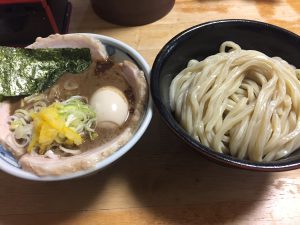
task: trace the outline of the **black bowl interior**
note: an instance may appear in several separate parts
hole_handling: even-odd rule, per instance
[[[260,163],[237,159],[237,158],[215,152],[191,138],[181,127],[174,118],[170,109],[169,102],[169,88],[172,80],[176,74],[186,67],[187,63],[190,59],[195,59],[202,60],[208,56],[218,52],[220,44],[225,41],[233,41],[240,45],[243,49],[251,49],[260,51],[270,56],[279,56],[298,68],[300,67],[300,39],[298,35],[276,26],[256,21],[244,20],[222,20],[205,23],[195,26],[177,35],[166,44],[157,56],[153,65],[151,75],[151,91],[154,102],[164,120],[175,133],[197,150],[209,158],[221,163],[246,169],[266,171],[280,171],[300,168],[300,151],[297,151],[288,157],[277,161],[266,163]]]

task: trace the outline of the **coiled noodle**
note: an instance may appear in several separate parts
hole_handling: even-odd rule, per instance
[[[220,52],[207,58],[202,61],[190,60],[187,67],[178,74],[173,80],[170,87],[170,105],[175,114],[176,118],[185,130],[196,140],[218,152],[232,155],[241,159],[247,159],[255,161],[270,161],[279,159],[290,154],[300,146],[300,83],[298,79],[299,72],[295,67],[278,57],[271,58],[260,52],[253,50],[243,50],[235,43],[226,40],[220,47]]]

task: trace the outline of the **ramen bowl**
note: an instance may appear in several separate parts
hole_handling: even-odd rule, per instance
[[[98,162],[92,167],[88,169],[66,174],[67,175],[49,176],[38,176],[32,173],[26,171],[22,169],[13,155],[2,146],[0,144],[0,169],[5,172],[12,175],[25,179],[39,181],[49,181],[66,180],[86,176],[97,172],[101,170],[114,162],[122,156],[132,148],[137,142],[141,137],[147,128],[151,120],[152,116],[152,105],[150,96],[150,92],[147,96],[147,99],[144,112],[141,118],[138,126],[133,134],[130,138],[125,144],[110,155]],[[126,60],[133,62],[141,71],[143,71],[149,87],[149,73],[150,69],[149,66],[143,57],[135,50],[131,47],[124,43],[118,40],[105,36],[94,34],[85,34],[100,41],[103,43],[110,58],[115,62],[120,62]]]
[[[271,57],[278,56],[298,68],[300,67],[300,40],[299,36],[285,29],[269,24],[256,21],[244,20],[219,20],[200,24],[190,28],[180,33],[169,41],[160,51],[155,60],[151,73],[151,91],[153,100],[157,108],[163,119],[175,134],[203,156],[215,162],[225,165],[244,169],[260,171],[282,171],[300,168],[300,151],[296,151],[292,154],[286,157],[276,161],[266,162],[255,162],[247,160],[241,160],[232,156],[216,152],[192,138],[181,126],[175,119],[170,107],[169,91],[171,82],[176,75],[187,66],[188,60],[193,59],[202,60],[209,56],[219,52],[219,46],[225,41],[232,41],[238,44],[244,49],[248,49],[260,51]]]

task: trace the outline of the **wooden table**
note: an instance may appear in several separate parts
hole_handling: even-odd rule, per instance
[[[148,130],[136,146],[124,157],[112,166],[97,174],[86,178],[62,182],[42,183],[22,180],[0,172],[0,225],[7,225],[21,224],[26,225],[43,225],[47,224],[56,225],[90,225],[103,224],[114,225],[125,224],[132,225],[139,224],[279,224],[300,224],[300,170],[277,173],[259,173],[227,168],[220,166],[208,161],[182,143],[177,138],[164,124],[156,112]],[[300,0],[178,0],[171,13],[164,18],[152,24],[139,27],[122,27],[110,24],[100,19],[94,14],[88,1],[72,0],[73,6],[73,13],[71,19],[70,32],[88,32],[108,35],[121,40],[136,48],[147,60],[151,65],[159,50],[169,39],[179,32],[193,25],[211,20],[226,18],[247,18],[269,22],[286,28],[300,35]]]

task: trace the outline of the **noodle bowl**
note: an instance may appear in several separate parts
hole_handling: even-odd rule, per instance
[[[235,43],[227,41],[220,46],[220,52],[207,58],[202,61],[190,60],[187,67],[176,76],[170,85],[170,105],[182,127],[195,139],[218,152],[232,155],[242,159],[249,159],[253,161],[269,161],[276,160],[289,155],[300,146],[300,83],[297,77],[298,71],[295,67],[278,57],[271,58],[260,52],[252,50],[243,50]]]

